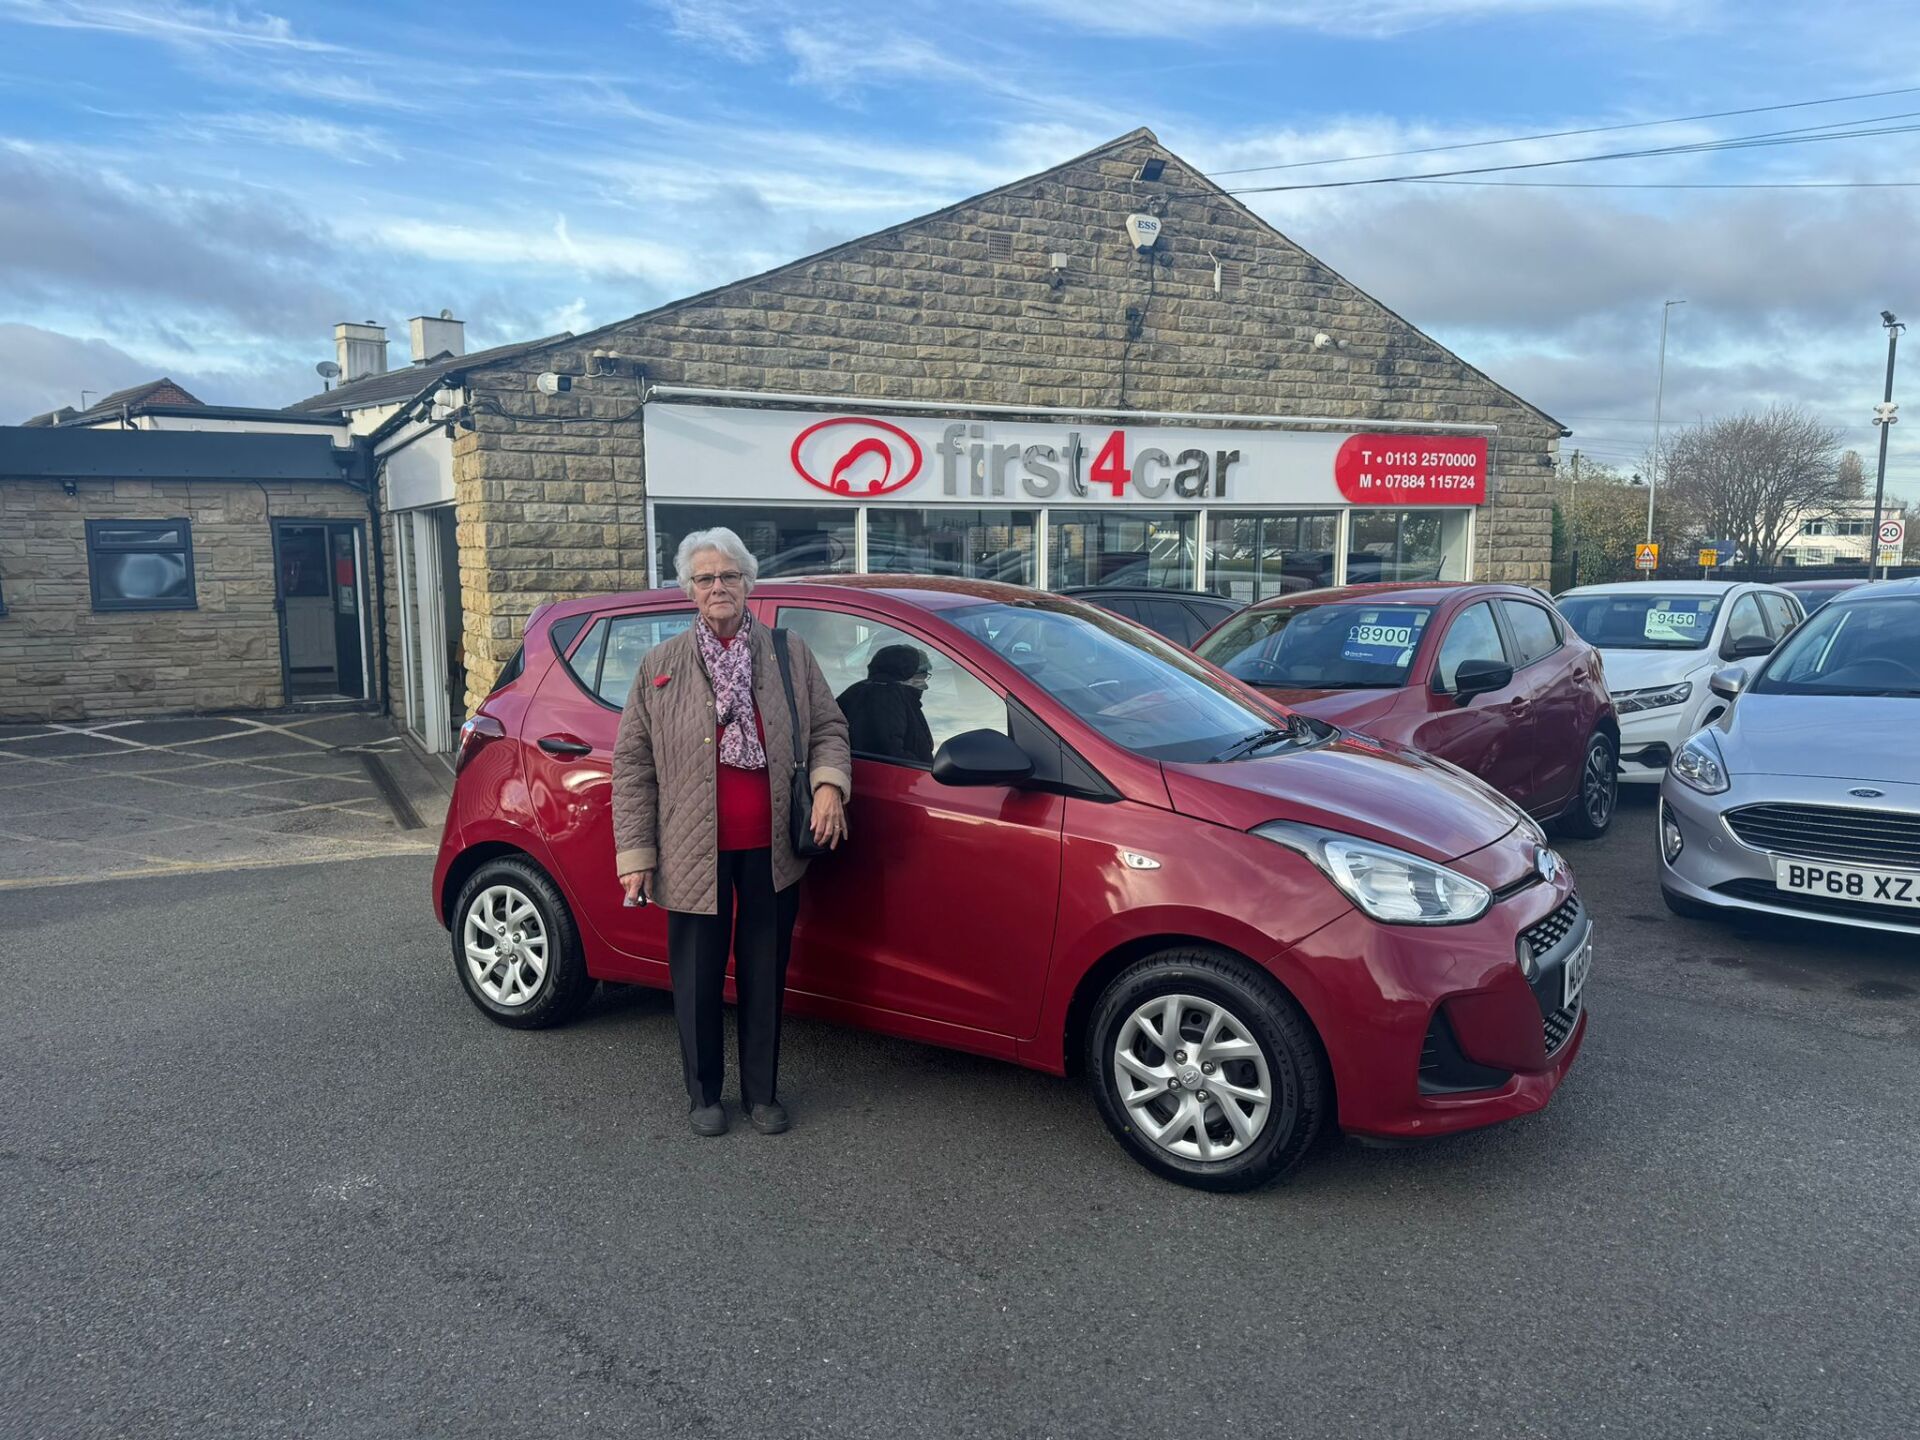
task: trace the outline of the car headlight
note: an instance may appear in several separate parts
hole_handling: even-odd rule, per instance
[[[1387,924],[1440,925],[1466,923],[1482,916],[1491,903],[1492,893],[1486,886],[1453,870],[1384,844],[1289,822],[1277,821],[1257,827],[1253,833],[1286,846],[1309,858],[1364,913]]]
[[[1611,696],[1618,714],[1623,715],[1681,705],[1690,698],[1693,687],[1691,681],[1683,681],[1673,685],[1612,692]]]
[[[1702,793],[1712,795],[1726,792],[1730,786],[1727,768],[1710,731],[1702,731],[1690,738],[1673,757],[1669,770],[1676,780]]]

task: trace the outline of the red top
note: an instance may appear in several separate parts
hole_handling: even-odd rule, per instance
[[[717,833],[719,850],[726,851],[766,848],[771,845],[772,817],[770,778],[767,769],[747,770],[717,762]],[[765,731],[756,703],[754,713],[756,731],[764,749]],[[723,727],[716,725],[715,744],[719,744]],[[732,639],[723,639],[723,645],[731,645]]]

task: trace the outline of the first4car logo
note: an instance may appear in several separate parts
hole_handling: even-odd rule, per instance
[[[811,485],[839,496],[878,496],[900,490],[918,476],[924,462],[920,444],[904,428],[868,417],[833,417],[806,428],[797,435],[789,453],[795,471]]]

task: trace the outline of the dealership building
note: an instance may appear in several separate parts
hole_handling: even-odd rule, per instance
[[[602,328],[470,356],[416,344],[415,372],[386,370],[381,326],[340,326],[341,385],[286,412],[340,417],[368,458],[381,534],[372,546],[382,697],[427,747],[440,750],[516,649],[528,614],[554,597],[672,583],[673,549],[690,530],[728,524],[755,550],[763,575],[912,571],[1060,588],[1099,583],[1206,589],[1248,601],[1322,585],[1397,578],[1547,581],[1551,473],[1562,427],[1302,250],[1140,129],[1045,172],[821,253]]]

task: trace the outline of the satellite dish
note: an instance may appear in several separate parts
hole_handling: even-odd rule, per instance
[[[329,360],[323,360],[314,367],[317,374],[324,380],[331,380],[338,377],[342,373],[341,368],[336,362]]]

